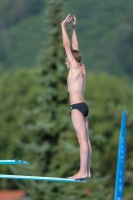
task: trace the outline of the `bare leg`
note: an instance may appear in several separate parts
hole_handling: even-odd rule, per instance
[[[89,137],[89,130],[88,121],[88,117],[85,117],[86,131],[86,136],[88,141],[89,151],[88,162],[89,174],[91,178],[90,166],[91,164],[92,151],[91,144]]]
[[[88,123],[86,119],[84,117],[81,112],[75,109],[71,111],[71,114],[72,122],[77,135],[78,140],[80,147],[80,169],[78,173],[73,176],[67,178],[81,179],[82,178],[90,178],[90,159],[91,151],[90,153],[91,146],[90,148],[90,143],[88,135],[87,123]]]

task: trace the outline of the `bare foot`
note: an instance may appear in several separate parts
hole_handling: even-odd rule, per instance
[[[72,179],[86,179],[91,177],[91,173],[89,172],[90,173],[85,173],[81,171],[78,172],[78,173],[70,177],[67,178]]]

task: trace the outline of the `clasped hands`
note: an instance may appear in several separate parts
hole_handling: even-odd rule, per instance
[[[72,28],[74,28],[77,22],[76,16],[74,14],[72,18],[71,14],[68,14],[66,18],[65,17],[65,21],[64,19],[61,24],[64,25],[65,25],[70,22],[72,22]]]

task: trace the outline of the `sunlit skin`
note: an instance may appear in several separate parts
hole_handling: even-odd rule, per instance
[[[66,56],[66,60],[65,65],[66,65],[69,70],[70,68],[70,63],[67,57]]]
[[[72,24],[72,48],[76,50],[78,50],[78,43],[76,34],[75,27],[77,21],[75,16],[74,15],[72,19],[70,13],[61,24],[62,31],[63,45],[65,49],[66,55],[66,60],[65,64],[69,70],[67,80],[68,91],[69,93],[70,105],[78,103],[85,102],[84,97],[85,88],[86,82],[86,72],[85,65],[81,62],[77,62],[73,56],[70,47],[70,43],[66,30],[66,26],[70,21]],[[71,115],[72,123],[76,133],[80,148],[80,167],[79,172],[74,175],[67,178],[71,178],[76,179],[90,178],[91,176],[90,170],[91,158],[92,153],[90,140],[89,137],[88,117],[84,117],[82,113],[78,110],[74,108],[71,112]]]

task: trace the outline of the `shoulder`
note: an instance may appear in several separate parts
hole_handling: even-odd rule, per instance
[[[78,76],[84,73],[85,74],[85,72],[83,72],[83,70],[80,64],[79,66],[76,61],[76,64],[74,65],[70,65],[70,73],[75,76]]]

